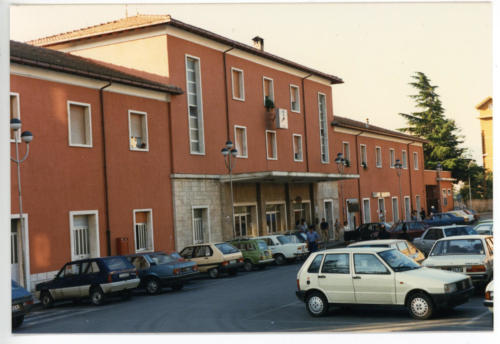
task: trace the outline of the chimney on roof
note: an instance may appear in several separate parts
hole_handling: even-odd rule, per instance
[[[369,128],[369,120],[367,117],[366,120],[365,127],[368,128]]]
[[[258,36],[256,36],[252,39],[254,43],[254,48],[258,49],[262,51],[264,51],[264,39]]]

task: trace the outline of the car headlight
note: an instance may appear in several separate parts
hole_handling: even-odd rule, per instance
[[[451,283],[449,284],[445,284],[444,287],[444,291],[445,293],[449,293],[453,292],[457,290],[457,287],[455,283]]]

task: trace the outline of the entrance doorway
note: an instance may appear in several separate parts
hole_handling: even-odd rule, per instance
[[[21,230],[21,223],[20,216],[16,214],[17,215],[11,215],[11,237],[10,235],[11,243],[11,278],[17,282],[21,282],[20,269],[20,264],[23,264],[23,268],[25,280],[23,286],[30,291],[30,274],[29,253],[28,218],[27,214],[23,214],[24,225],[24,229],[22,237],[23,243],[19,242]],[[24,250],[24,255],[22,255]]]
[[[325,219],[329,226],[329,237],[333,239],[334,240],[338,240],[336,231],[335,231],[333,219],[333,201],[331,200],[325,200],[324,203],[324,213]]]
[[[18,235],[20,228],[20,219],[11,219],[11,273],[11,277],[14,281],[19,282],[19,257],[20,253],[18,249]]]

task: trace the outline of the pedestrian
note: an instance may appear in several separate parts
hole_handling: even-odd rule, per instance
[[[352,236],[351,230],[349,226],[347,221],[344,221],[343,232],[344,241],[348,241],[352,240],[351,236]]]
[[[323,241],[329,241],[329,224],[330,223],[326,222],[325,218],[322,218],[322,220],[320,224],[321,233]]]
[[[430,215],[431,217],[436,213],[434,205],[432,205],[430,211]]]
[[[318,248],[319,235],[318,234],[315,230],[314,227],[314,225],[310,225],[309,227],[309,231],[307,233],[307,241],[309,253],[316,252]]]
[[[405,223],[403,223],[402,232],[399,236],[400,239],[405,239],[403,240],[411,241],[411,239],[408,233],[406,232],[408,231],[407,224]]]
[[[420,217],[421,219],[419,220],[424,220],[426,215],[424,208],[422,206],[420,213]]]
[[[380,210],[379,215],[379,222],[381,223],[385,222],[385,217],[384,210]]]
[[[340,224],[338,220],[338,217],[335,221],[334,227],[335,229],[334,238],[332,239],[337,240],[340,238]]]
[[[411,217],[412,221],[416,221],[417,219],[417,212],[416,210],[412,210]]]
[[[303,232],[307,232],[308,227],[306,223],[305,219],[301,219],[301,229]]]
[[[300,220],[297,220],[295,224],[295,230],[301,232],[302,230],[302,228],[300,224]]]

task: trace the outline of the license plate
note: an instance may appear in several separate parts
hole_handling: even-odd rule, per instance
[[[236,260],[230,260],[229,264],[230,263],[231,264],[235,264],[236,262]]]
[[[455,267],[457,268],[452,268],[452,271],[455,272],[462,272],[463,270],[463,268],[459,267]]]
[[[119,273],[119,278],[126,278],[130,276],[129,273],[121,273],[120,275]]]
[[[21,307],[18,303],[17,305],[13,305],[12,308],[12,309],[16,311],[21,309]]]

